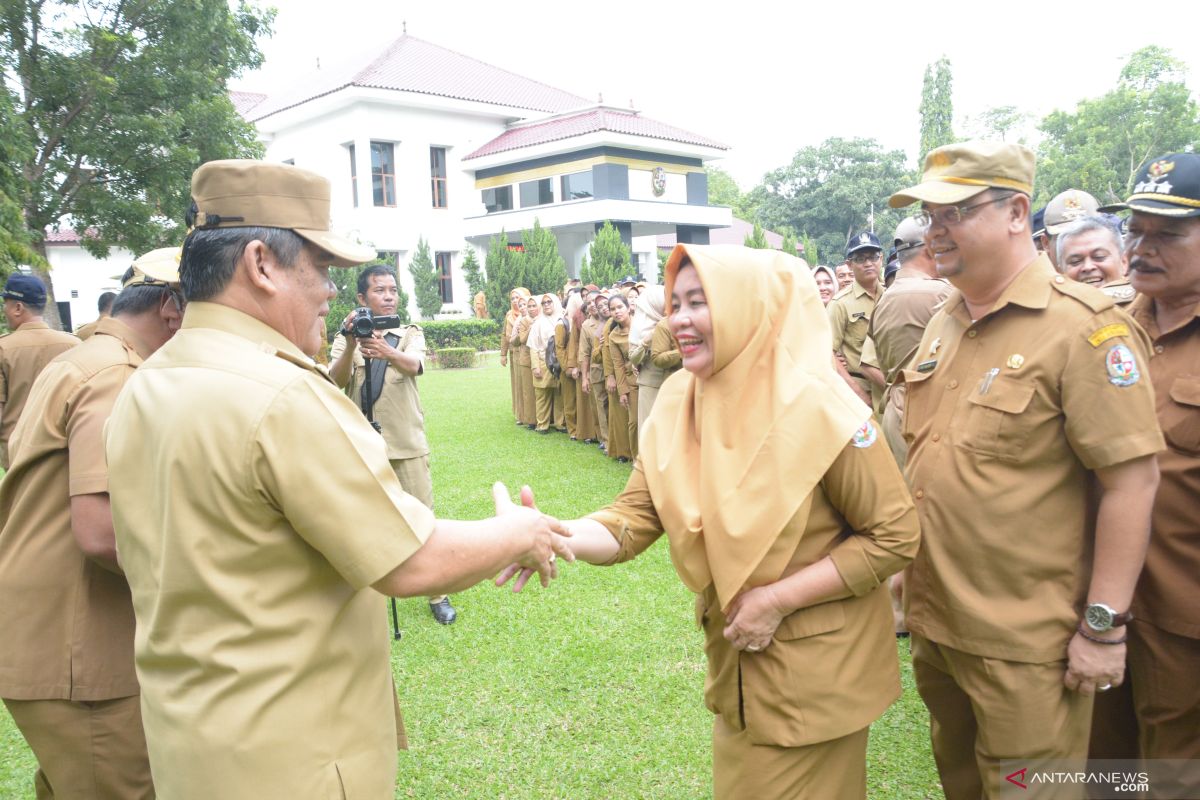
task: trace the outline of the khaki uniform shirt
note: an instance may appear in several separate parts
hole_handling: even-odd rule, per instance
[[[616,326],[610,334],[606,346],[608,350],[608,357],[612,364],[612,370],[616,380],[618,396],[630,394],[638,385],[636,372],[634,366],[629,357],[630,344],[629,331]]]
[[[595,318],[587,318],[581,326],[582,330],[580,338],[580,367],[587,376],[591,385],[603,380],[603,376],[599,342],[600,323]]]
[[[758,653],[738,652],[723,636],[726,621],[712,585],[696,598],[697,621],[704,632],[708,668],[704,691],[706,706],[736,730],[747,730],[752,743],[793,748],[830,740],[862,729],[878,717],[900,694],[892,612],[886,586],[886,577],[904,567],[918,549],[919,529],[912,501],[879,434],[869,447],[847,446],[814,490],[808,517],[794,517],[787,526],[804,526],[796,551],[780,579],[830,555],[846,586],[838,599],[794,611],[781,622],[769,647]],[[628,560],[649,548],[663,531],[639,459],[622,494],[607,508],[590,516],[607,527],[621,545],[611,564]]]
[[[75,336],[82,341],[91,337],[95,332],[99,324],[99,320],[94,321],[80,326],[75,332]]]
[[[1165,333],[1157,327],[1152,299],[1140,295],[1129,308],[1132,316],[1151,337],[1155,354],[1149,365],[1149,376],[1155,388],[1158,418],[1168,447],[1158,457],[1160,481],[1152,516],[1152,534],[1144,568],[1133,603],[1134,617],[1181,636],[1200,639],[1200,304],[1187,322]]]
[[[855,377],[862,377],[860,364],[863,345],[868,331],[876,300],[855,280],[851,285],[837,293],[827,307],[833,339],[832,348],[835,352],[841,352],[846,359],[848,371]]]
[[[137,617],[135,652],[146,736],[157,794],[174,800],[393,796],[399,730],[384,599],[370,587],[418,550],[433,529],[433,513],[401,489],[380,437],[325,373],[282,335],[254,318],[222,305],[193,301],[185,312],[182,329],[133,375],[112,411],[106,442],[115,530]]]
[[[380,424],[390,459],[407,459],[427,456],[430,451],[425,433],[423,412],[415,376],[406,375],[390,363],[386,368],[381,392],[372,409],[374,419]],[[385,335],[392,334],[400,339],[396,347],[401,352],[418,357],[423,367],[426,351],[423,333],[418,325],[409,325],[380,332]],[[345,393],[362,412],[362,388],[366,378],[365,363],[361,349],[355,349],[350,380]],[[346,348],[345,336],[337,335],[331,349],[331,362],[339,358]],[[378,359],[373,365],[373,370],[384,366]]]
[[[1044,254],[1023,270],[984,317],[972,323],[961,294],[954,289],[927,327],[912,367],[902,372],[907,386],[903,434],[910,447],[905,471],[921,516],[923,542],[905,585],[908,629],[939,643],[976,655],[1032,663],[1060,661],[1081,615],[1090,576],[1094,513],[1089,501],[1092,471],[1156,453],[1164,446],[1153,411],[1155,394],[1147,374],[1148,350],[1145,334],[1101,292],[1057,274]]]
[[[150,349],[121,321],[104,318],[89,341],[62,354],[49,363],[35,382],[11,443],[13,466],[0,484],[0,610],[0,697],[19,700],[102,701],[138,694],[133,657],[134,616],[127,580],[83,556],[71,529],[70,497],[108,492],[102,430],[119,392]]]
[[[7,445],[19,418],[35,378],[48,363],[59,354],[79,343],[79,339],[70,334],[50,329],[45,322],[27,322],[11,333],[0,337],[0,461],[6,469],[10,462],[7,456]]]
[[[1113,298],[1116,303],[1121,306],[1126,306],[1132,302],[1136,296],[1136,292],[1132,286],[1128,278],[1122,278],[1100,287],[1101,292]]]
[[[663,377],[659,384],[676,371],[682,366],[682,361],[678,343],[670,330],[668,320],[664,318],[657,323],[652,336],[650,361],[656,367],[663,371]]]

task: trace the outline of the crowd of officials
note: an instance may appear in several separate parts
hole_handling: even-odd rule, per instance
[[[811,268],[793,255],[731,246],[678,245],[665,264],[663,285],[565,286],[561,296],[513,288],[500,342],[517,423],[545,435],[555,429],[633,465],[627,487],[607,507],[565,522],[542,515],[528,486],[517,503],[496,483],[494,517],[470,522],[435,518],[419,393],[425,347],[418,327],[386,323],[356,334],[349,315],[328,369],[316,362],[334,289],[328,269],[366,264],[375,253],[329,231],[329,182],[300,168],[254,161],[211,161],[194,173],[188,239],[135,260],[109,310],[82,342],[43,323],[46,289],[29,274],[8,279],[3,309],[13,333],[0,339],[0,637],[0,696],[39,762],[33,785],[42,798],[388,798],[395,793],[396,749],[406,746],[379,596],[428,597],[439,622],[454,619],[446,595],[485,580],[550,583],[563,559],[610,567],[636,557],[664,535],[704,635],[715,798],[864,798],[869,727],[901,693],[894,633],[907,635],[942,787],[950,800],[1002,796],[1014,782],[1033,797],[1085,797],[1086,758],[1140,759],[1153,798],[1200,797],[1200,371],[1200,154],[1166,154],[1144,163],[1127,202],[1108,210],[1075,189],[1033,212],[1034,154],[1019,145],[967,141],[930,152],[919,184],[892,195],[891,206],[921,205],[894,233],[890,254],[872,230],[850,236],[844,265]],[[359,274],[358,297],[381,320],[396,308],[395,273],[371,266]]]
[[[609,457],[625,463],[638,456],[639,431],[644,427],[662,382],[682,366],[679,345],[666,322],[663,286],[648,286],[629,277],[613,287],[581,286],[576,279],[563,288],[563,298],[549,292],[537,298],[521,286],[510,291],[511,308],[504,318],[501,335],[501,364],[509,367],[513,413],[517,423],[544,435],[554,430],[568,434],[571,440],[597,444]]]

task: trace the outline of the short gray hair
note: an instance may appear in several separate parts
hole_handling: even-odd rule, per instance
[[[290,229],[263,227],[235,227],[231,228],[196,229],[189,236],[183,249],[184,257],[180,266],[180,276],[183,293],[188,301],[205,301],[220,294],[229,283],[235,271],[236,264],[250,241],[258,240],[271,250],[285,268],[294,265],[304,245],[304,239]]]
[[[1072,222],[1069,226],[1057,234],[1056,247],[1056,254],[1058,262],[1062,264],[1066,244],[1069,239],[1096,230],[1107,232],[1111,236],[1117,255],[1123,251],[1123,240],[1119,229],[1112,224],[1107,217],[1096,215],[1088,215]]]

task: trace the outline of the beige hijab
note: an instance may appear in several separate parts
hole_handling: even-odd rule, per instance
[[[544,352],[548,343],[554,338],[554,329],[556,324],[563,316],[562,307],[556,295],[548,293],[539,297],[539,306],[541,313],[533,323],[527,342],[531,351]],[[547,299],[552,299],[553,309],[550,315],[546,315],[541,305]]]
[[[777,251],[731,246],[677,245],[665,266],[666,310],[680,265],[688,260],[696,268],[707,299],[713,325],[714,373],[704,381],[681,369],[663,384],[642,438],[641,456],[649,490],[670,542],[671,557],[683,582],[697,594],[714,584],[723,609],[744,589],[778,580],[794,552],[805,525],[786,525],[801,513],[806,519],[813,489],[871,413],[831,367],[831,332],[810,271],[804,261]]]

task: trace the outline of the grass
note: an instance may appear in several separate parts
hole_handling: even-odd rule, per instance
[[[694,626],[691,596],[673,572],[664,540],[633,562],[606,570],[571,564],[548,590],[534,585],[518,596],[486,583],[454,597],[460,620],[447,628],[434,623],[422,599],[398,603],[403,639],[393,645],[392,658],[411,747],[400,755],[396,798],[625,800],[629,798],[689,799],[711,797],[710,713],[703,706],[704,661],[701,636]],[[422,379],[421,388],[431,446],[436,510],[442,517],[477,518],[492,514],[489,486],[503,480],[514,494],[523,482],[532,485],[543,511],[571,518],[603,506],[622,489],[629,469],[562,435],[539,436],[515,425],[509,412],[508,370],[493,365],[473,370],[433,370]],[[899,643],[905,694],[872,728],[868,772],[870,798],[942,798],[929,747],[927,715],[913,687],[907,642]],[[6,712],[0,711],[0,798],[31,798],[34,760]]]

